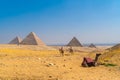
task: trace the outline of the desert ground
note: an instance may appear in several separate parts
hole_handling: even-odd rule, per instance
[[[75,47],[73,48],[74,52],[75,53],[71,54],[67,51],[68,47],[64,47],[65,51],[65,55],[63,56],[61,56],[58,49],[61,47],[55,46],[44,47],[38,46],[12,45],[0,45],[0,80],[120,80],[120,67],[119,63],[115,66],[111,66],[99,65],[95,67],[82,67],[81,64],[84,56],[90,57],[94,59],[96,53],[100,53],[104,54],[106,51],[105,49],[109,48],[111,46],[105,47],[98,46],[96,50],[96,48],[80,47]]]

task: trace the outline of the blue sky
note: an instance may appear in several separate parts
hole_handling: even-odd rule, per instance
[[[120,0],[1,0],[0,3],[0,43],[7,43],[12,39],[17,36],[19,36],[24,39],[26,35],[31,32],[35,32],[46,44],[66,44],[71,40],[73,36],[77,37],[81,43],[119,43],[120,41],[120,36],[119,38],[120,32]]]

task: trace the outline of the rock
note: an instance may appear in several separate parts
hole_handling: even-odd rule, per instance
[[[73,67],[69,68],[72,69],[72,68]]]
[[[41,60],[41,58],[38,58],[38,60]]]
[[[110,71],[111,71],[111,69],[107,70]]]
[[[66,67],[66,65],[63,65],[63,67]]]
[[[50,63],[45,66],[49,67],[55,65],[52,63]]]
[[[64,61],[66,61],[65,58]]]
[[[52,76],[49,76],[49,78],[52,78]]]
[[[53,63],[49,63],[49,65],[53,66],[54,64]]]

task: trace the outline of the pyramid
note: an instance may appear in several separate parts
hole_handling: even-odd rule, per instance
[[[72,37],[74,38],[66,45],[69,46],[78,46],[82,47],[81,43],[79,41],[76,37]]]
[[[97,47],[93,44],[90,44],[89,47],[91,48],[95,48]]]
[[[9,44],[18,44],[23,40],[19,37],[15,37],[13,40],[8,43]]]
[[[34,32],[32,32],[27,35],[29,36],[25,36],[27,37],[19,44],[26,45],[44,45],[45,47],[45,45]]]

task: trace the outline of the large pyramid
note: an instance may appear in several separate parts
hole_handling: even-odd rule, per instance
[[[82,47],[81,43],[79,41],[76,37],[72,37],[74,38],[66,45],[69,46],[78,46]]]
[[[18,44],[23,40],[19,37],[15,37],[13,40],[8,43],[9,44]]]
[[[28,37],[27,35],[26,38],[19,44],[26,45],[40,45],[45,46],[45,45],[40,39],[34,32],[30,32],[32,33],[29,33]]]
[[[91,48],[96,48],[96,46],[95,45],[91,43],[89,46]]]

